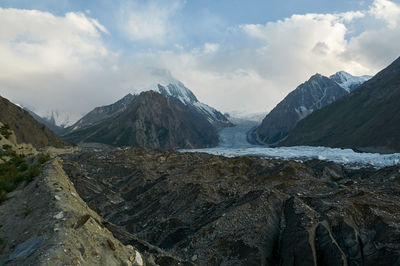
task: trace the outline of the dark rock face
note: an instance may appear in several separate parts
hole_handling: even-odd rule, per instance
[[[400,105],[398,104],[400,100],[400,58],[383,70],[352,93],[330,105],[314,113],[301,121],[282,144],[286,146],[301,145],[309,145],[337,147],[346,147],[365,151],[382,152],[400,152]]]
[[[75,131],[68,135],[64,136],[65,139],[74,143],[85,142],[96,142],[116,146],[130,146],[152,148],[196,148],[213,146],[217,145],[218,141],[217,129],[203,116],[193,110],[174,98],[167,98],[156,92],[148,91],[134,97],[132,101],[127,105],[125,110],[120,112],[116,115],[87,128]]]
[[[134,97],[132,94],[128,94],[118,101],[112,104],[104,106],[97,107],[83,117],[74,124],[66,129],[64,135],[72,132],[72,131],[89,127],[95,124],[100,121],[102,121],[115,115],[125,110]]]
[[[400,261],[400,193],[400,166],[378,170],[372,169],[350,170],[336,164],[315,160],[304,163],[249,157],[228,158],[198,153],[183,154],[179,153],[130,149],[121,149],[109,152],[87,152],[64,157],[64,168],[74,183],[82,198],[107,221],[152,244],[184,260],[191,260],[200,265],[398,265]]]
[[[198,100],[191,90],[186,87],[180,82],[176,80],[166,86],[158,84],[143,90],[144,92],[151,91],[158,92],[165,97],[174,101],[178,100],[193,112],[196,112],[207,120],[217,129],[232,126],[232,124],[225,116],[215,109],[198,101]],[[127,95],[115,103],[105,106],[97,107],[83,117],[74,124],[65,130],[62,135],[67,135],[79,130],[95,125],[109,118],[116,116],[126,110],[129,105],[138,94],[127,94]]]
[[[32,144],[36,148],[41,148],[46,146],[63,147],[68,144],[59,138],[45,126],[36,121],[28,112],[17,106],[6,99],[0,96],[0,121],[9,125],[14,132],[17,138],[18,143],[28,143]]]
[[[253,134],[255,142],[262,143],[273,144],[278,142],[285,138],[290,130],[292,130],[300,120],[306,117],[314,111],[320,109],[349,93],[347,91],[332,80],[322,75],[316,74],[310,78],[307,82],[303,83],[281,101],[264,119],[261,125],[257,128]]]
[[[214,108],[207,105],[198,101],[197,97],[193,93],[190,89],[189,89],[181,82],[176,80],[172,80],[168,85],[164,85],[158,84],[151,86],[143,91],[146,91],[152,90],[159,93],[168,98],[172,98],[177,99],[193,111],[198,113],[203,116],[215,127],[219,129],[227,127],[232,126],[232,124],[224,115]]]

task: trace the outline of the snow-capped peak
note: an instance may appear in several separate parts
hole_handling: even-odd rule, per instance
[[[167,97],[171,97],[177,99],[185,105],[196,109],[200,113],[206,116],[209,121],[213,124],[219,127],[222,125],[226,126],[232,124],[221,113],[212,107],[198,101],[198,100],[191,90],[190,90],[181,82],[177,80],[170,76],[166,76],[168,77],[146,88],[133,91],[134,95],[137,95],[143,92],[154,91],[159,93]]]
[[[189,89],[185,87],[183,83],[177,80],[173,79],[168,83],[161,82],[157,83],[156,83],[146,88],[141,89],[137,90],[134,91],[135,94],[139,94],[142,92],[153,90],[152,91],[158,92],[163,95],[169,97],[173,97],[181,101],[185,105],[189,104],[193,104],[197,102],[199,102],[198,101],[194,94]]]
[[[334,81],[340,86],[350,93],[352,91],[363,83],[371,78],[372,77],[367,75],[361,76],[354,76],[344,71],[340,71],[329,77]]]

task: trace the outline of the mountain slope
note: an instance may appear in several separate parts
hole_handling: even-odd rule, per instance
[[[213,146],[217,145],[218,141],[217,129],[203,116],[173,97],[168,98],[154,91],[148,91],[134,97],[125,110],[118,113],[118,114],[89,127],[75,131],[63,137],[67,140],[75,143],[84,142],[96,142],[103,143],[115,146],[135,146],[149,148],[195,148]]]
[[[307,81],[299,86],[281,101],[264,119],[261,125],[255,131],[257,141],[263,143],[267,143],[271,144],[279,141],[286,137],[289,131],[293,129],[300,120],[307,116],[315,110],[319,109],[328,104],[342,97],[347,94],[346,90],[341,87],[335,82],[328,78],[319,74],[316,74]]]
[[[249,137],[253,142],[258,143],[276,144],[283,140],[287,135],[296,125],[300,121],[316,110],[320,109],[329,104],[346,95],[370,78],[369,76],[355,77],[341,70],[329,78],[318,74],[314,75],[307,81],[299,86],[281,101],[264,119],[260,126],[251,132],[250,131]]]
[[[221,113],[214,108],[200,102],[193,93],[192,91],[185,87],[183,83],[179,81],[174,79],[170,79],[167,85],[163,85],[159,83],[143,89],[136,91],[136,93],[140,93],[146,91],[155,91],[169,98],[176,98],[185,105],[191,108],[195,111],[207,118],[208,121],[212,124],[218,129],[230,126],[232,126],[231,122]]]
[[[370,79],[372,77],[367,75],[361,76],[352,76],[352,75],[348,73],[343,71],[340,71],[329,77],[329,78],[334,81],[340,86],[345,89],[349,93],[353,91],[366,81]]]
[[[50,119],[50,120],[44,117],[42,117],[37,114],[29,109],[25,107],[24,108],[36,121],[50,129],[51,131],[57,135],[61,135],[65,130],[65,128],[61,126],[56,125],[55,121]]]
[[[128,104],[133,100],[134,96],[132,94],[128,94],[118,101],[112,104],[95,108],[71,126],[67,128],[65,134],[67,134],[75,130],[88,127],[97,123],[125,110]]]
[[[230,126],[233,124],[221,113],[215,109],[203,103],[199,102],[195,95],[182,83],[172,78],[169,78],[167,85],[155,84],[146,88],[134,91],[134,94],[129,94],[118,101],[112,104],[95,108],[67,129],[64,135],[67,135],[77,130],[89,127],[124,111],[131,101],[142,92],[153,91],[157,92],[168,98],[173,98],[178,100],[183,104],[194,111],[205,117],[212,125],[218,129]]]
[[[389,66],[346,97],[314,113],[300,122],[283,143],[284,146],[299,145],[319,145],[335,147],[346,147],[364,150],[385,152],[400,151],[400,57]]]
[[[62,147],[66,145],[64,141],[59,138],[45,126],[36,121],[28,112],[17,106],[6,99],[0,96],[0,121],[9,125],[14,132],[17,138],[18,143],[28,143],[32,144],[36,148],[41,148],[47,146]]]

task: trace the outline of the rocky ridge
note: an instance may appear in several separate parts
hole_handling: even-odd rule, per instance
[[[104,221],[98,214],[88,207],[80,197],[73,184],[62,169],[62,161],[58,157],[45,164],[41,175],[28,184],[21,185],[20,189],[8,194],[8,200],[0,205],[0,234],[5,243],[0,252],[0,264],[5,265],[118,265],[158,265],[155,261],[167,261],[172,265],[191,265],[172,256],[129,234],[118,234],[118,227],[108,223],[104,226]],[[128,239],[139,247],[140,251],[134,245],[122,244],[106,227],[112,228],[120,239]]]
[[[332,103],[353,91],[371,77],[368,76],[356,77],[342,71],[333,75],[329,78],[319,74],[314,75],[307,81],[299,86],[285,97],[263,120],[260,126],[252,130],[249,134],[249,140],[254,143],[263,144],[269,144],[274,145],[284,140],[288,134],[297,124],[301,120],[305,118],[315,111],[320,109]]]
[[[324,146],[346,148],[350,148],[370,152],[392,153],[400,151],[399,124],[400,126],[400,105],[398,104],[400,99],[400,57],[391,64],[350,94],[316,112],[299,122],[295,129],[291,131],[286,140],[281,145],[290,146],[308,145],[313,146]]]
[[[130,146],[150,148],[196,148],[215,146],[218,144],[218,137],[217,130],[208,119],[180,101],[172,97],[168,98],[154,91],[146,91],[134,97],[124,110],[105,120],[86,128],[75,131],[63,137],[64,139],[73,143],[88,142],[94,142],[106,144],[114,146]]]

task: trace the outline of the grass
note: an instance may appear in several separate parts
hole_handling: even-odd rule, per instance
[[[31,207],[26,204],[24,204],[23,209],[23,213],[25,217],[32,213],[32,211]]]
[[[51,159],[50,156],[51,155],[45,154],[47,155],[41,154],[38,159],[38,162],[41,164],[43,164]]]
[[[28,164],[25,156],[17,154],[9,148],[7,148],[4,155],[10,158],[9,160],[4,162],[0,164],[0,203],[7,200],[7,192],[10,192],[16,189],[20,183],[25,181],[29,182],[31,181],[40,174],[40,165],[44,163],[51,158],[47,155],[40,155],[38,158],[38,163]]]

